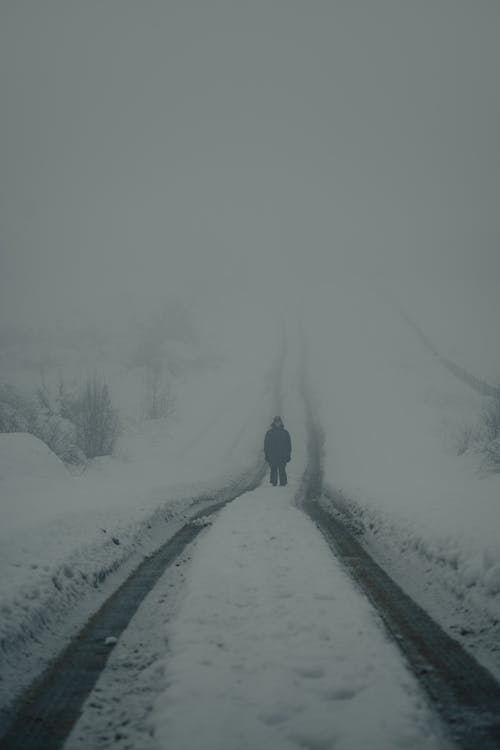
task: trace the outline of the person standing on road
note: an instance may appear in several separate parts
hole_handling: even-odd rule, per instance
[[[280,416],[276,416],[273,420],[271,427],[266,433],[265,437],[264,446],[265,459],[270,467],[270,481],[273,486],[277,484],[279,474],[279,484],[284,487],[287,483],[286,464],[291,460],[291,440],[289,432],[284,427],[283,421]]]

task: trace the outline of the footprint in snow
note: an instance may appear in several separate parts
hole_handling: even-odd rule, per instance
[[[261,721],[261,722],[267,726],[275,726],[283,723],[287,721],[289,717],[286,713],[282,712],[271,712],[267,713],[263,713],[258,717]]]
[[[304,678],[309,679],[319,679],[325,676],[325,669],[322,667],[307,666],[309,667],[296,667],[294,670],[297,675]]]
[[[361,690],[361,688],[352,686],[350,687],[345,686],[343,687],[335,687],[327,689],[322,692],[322,696],[327,700],[343,701],[350,700],[356,696]]]
[[[297,746],[303,750],[334,750],[337,743],[338,737],[334,735],[326,736],[316,735],[310,732],[298,732],[290,735],[290,740],[298,745]]]
[[[334,601],[336,597],[333,594],[324,592],[318,592],[314,594],[314,598],[319,601]]]

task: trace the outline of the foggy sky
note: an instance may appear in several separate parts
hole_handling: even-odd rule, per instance
[[[500,4],[495,0],[249,0],[0,0],[0,310],[3,323],[50,323],[58,319],[111,318],[148,305],[172,292],[194,300],[253,285],[266,295],[277,285],[293,293],[299,281],[328,280],[348,271],[364,279],[383,278],[398,284],[424,284],[429,277],[469,282],[489,295],[500,279],[500,97]]]

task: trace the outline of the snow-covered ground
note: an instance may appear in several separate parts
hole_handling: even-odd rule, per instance
[[[500,618],[500,547],[498,536],[500,517],[500,474],[485,470],[484,457],[470,445],[464,452],[460,443],[466,428],[476,428],[482,412],[488,407],[488,399],[457,379],[423,343],[398,310],[392,297],[362,287],[355,296],[351,285],[326,285],[304,304],[304,328],[307,341],[309,378],[316,420],[325,435],[324,460],[325,505],[344,508],[356,526],[364,531],[363,541],[406,590],[479,656],[485,665],[500,675],[497,641]],[[492,315],[484,299],[476,311],[468,310],[469,319],[461,339],[456,328],[464,322],[461,300],[443,292],[438,300],[424,294],[424,302],[442,323],[425,332],[439,352],[496,386],[499,382],[500,364],[496,350],[496,381],[490,332]],[[446,315],[436,314],[440,303]],[[413,316],[418,308],[408,303]],[[480,331],[486,331],[481,347]]]
[[[438,732],[415,681],[406,668],[396,646],[387,640],[383,627],[365,598],[356,590],[311,521],[292,504],[298,481],[294,480],[288,488],[263,488],[239,498],[225,509],[199,544],[187,576],[187,591],[176,619],[166,631],[171,649],[164,666],[167,687],[156,703],[155,722],[158,747],[182,750],[253,750],[261,746],[281,750],[303,747],[344,750],[376,748],[444,748],[446,744]]]
[[[168,570],[142,605],[115,646],[109,662],[66,744],[67,750],[110,747],[144,749],[174,747],[183,750],[226,748],[337,748],[357,750],[403,748],[445,749],[449,745],[396,646],[388,640],[381,622],[363,595],[357,591],[311,522],[294,504],[307,456],[299,448],[290,469],[288,488],[270,488],[267,481],[256,491],[245,494],[221,512],[175,568]]]
[[[273,414],[281,410],[293,439],[292,480],[297,482],[306,463],[306,412],[302,394],[305,377],[315,420],[324,433],[325,503],[340,502],[363,531],[363,540],[399,583],[496,673],[500,674],[491,636],[500,618],[500,548],[497,537],[500,514],[500,475],[484,472],[480,456],[471,449],[458,456],[457,444],[464,427],[476,423],[486,399],[455,378],[423,345],[392,302],[365,289],[357,298],[349,285],[325,285],[305,294],[300,312],[285,311],[286,348],[279,315],[243,302],[232,320],[222,304],[216,326],[224,354],[208,368],[192,371],[177,381],[175,420],[129,421],[112,458],[95,460],[82,475],[73,475],[34,437],[21,434],[0,436],[0,475],[1,509],[0,582],[3,695],[8,697],[29,678],[140,559],[177,528],[194,501],[209,497],[261,465],[263,435]],[[267,525],[280,527],[269,553],[283,559],[283,565],[293,571],[305,558],[303,543],[290,545],[290,539],[302,536],[319,549],[306,570],[330,570],[336,599],[312,602],[336,623],[340,609],[346,617],[331,634],[333,649],[347,650],[349,613],[361,606],[365,623],[374,617],[351,595],[347,583],[306,520],[291,506],[293,492],[271,495],[263,490],[224,513],[209,534],[217,536],[219,550],[214,569],[238,567],[245,556],[263,596],[268,596],[269,618],[280,617],[271,606],[262,572],[263,541],[256,532]],[[185,605],[178,616],[195,642],[197,611],[213,595],[214,606],[225,589],[202,559],[211,552],[208,546],[195,563]],[[301,718],[281,713],[282,723],[261,722],[260,696],[236,689],[233,697],[240,707],[255,700],[250,719],[256,732],[277,733],[283,743],[300,738]],[[172,692],[188,690],[199,646],[189,653],[180,624],[173,626],[172,668],[177,676]],[[411,741],[420,736],[424,713],[411,686],[398,720],[394,716],[391,738],[409,731]],[[346,668],[344,684],[362,686],[348,701],[362,711],[373,684],[363,671],[364,657]],[[333,691],[329,670],[316,679],[297,676],[297,694],[303,691],[303,728],[310,725],[311,696],[319,685]],[[158,723],[182,738],[186,731],[182,710],[174,718],[159,702]],[[228,526],[249,525],[246,547],[237,546]],[[461,364],[457,335],[451,352],[436,334],[435,347]],[[244,673],[255,660],[255,692],[262,666],[253,650],[241,666]],[[317,632],[310,637],[315,649],[305,660],[320,659],[322,646]],[[280,680],[298,674],[300,659],[274,678]],[[225,599],[228,618],[239,601],[236,591]],[[234,675],[229,661],[220,675],[208,675],[223,681]],[[365,657],[378,675],[377,649]],[[284,578],[271,584],[290,588],[293,579],[282,571]],[[491,352],[488,372],[473,373],[494,381]],[[304,608],[287,613],[290,619],[309,616]],[[403,667],[394,684],[409,684]],[[391,650],[379,632],[380,654]],[[340,718],[335,729],[349,742]],[[235,632],[233,645],[242,642],[244,632]],[[28,666],[19,675],[19,658]],[[215,722],[223,719],[214,704]],[[203,567],[208,581],[200,586]],[[296,697],[291,679],[291,706]],[[471,368],[471,353],[463,361]]]

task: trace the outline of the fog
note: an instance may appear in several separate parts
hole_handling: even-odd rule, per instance
[[[297,296],[304,283],[349,278],[355,293],[379,281],[403,294],[457,283],[496,297],[500,272],[498,197],[500,193],[499,4],[485,0],[472,4],[468,0],[347,2],[174,2],[3,0],[0,12],[1,157],[1,312],[3,324],[47,325],[116,320],[135,310],[149,309],[173,292],[188,300],[234,300],[238,290],[253,290],[262,298],[275,295]]]
[[[0,0],[0,626],[4,670],[0,682],[0,735],[14,701],[128,574],[161,546],[201,523],[201,542],[180,556],[165,579],[135,613],[140,619],[121,635],[110,624],[106,648],[118,639],[112,669],[103,673],[97,698],[86,701],[70,747],[102,747],[107,738],[139,749],[150,746],[152,734],[172,747],[257,747],[435,747],[425,699],[388,661],[384,644],[371,636],[374,614],[350,606],[348,576],[329,568],[331,554],[295,506],[315,500],[374,554],[400,587],[500,680],[498,643],[500,616],[500,352],[497,327],[500,316],[500,0]],[[289,487],[271,488],[263,440],[274,414],[281,414],[292,437],[292,455],[280,455],[280,483],[287,463]],[[464,694],[450,683],[433,708],[456,721],[450,736],[499,736],[484,712],[447,708],[449,695]],[[54,723],[29,700],[34,736]],[[416,672],[426,682],[435,667],[419,656],[419,646],[401,644],[419,659]],[[211,522],[206,507],[237,498]]]

